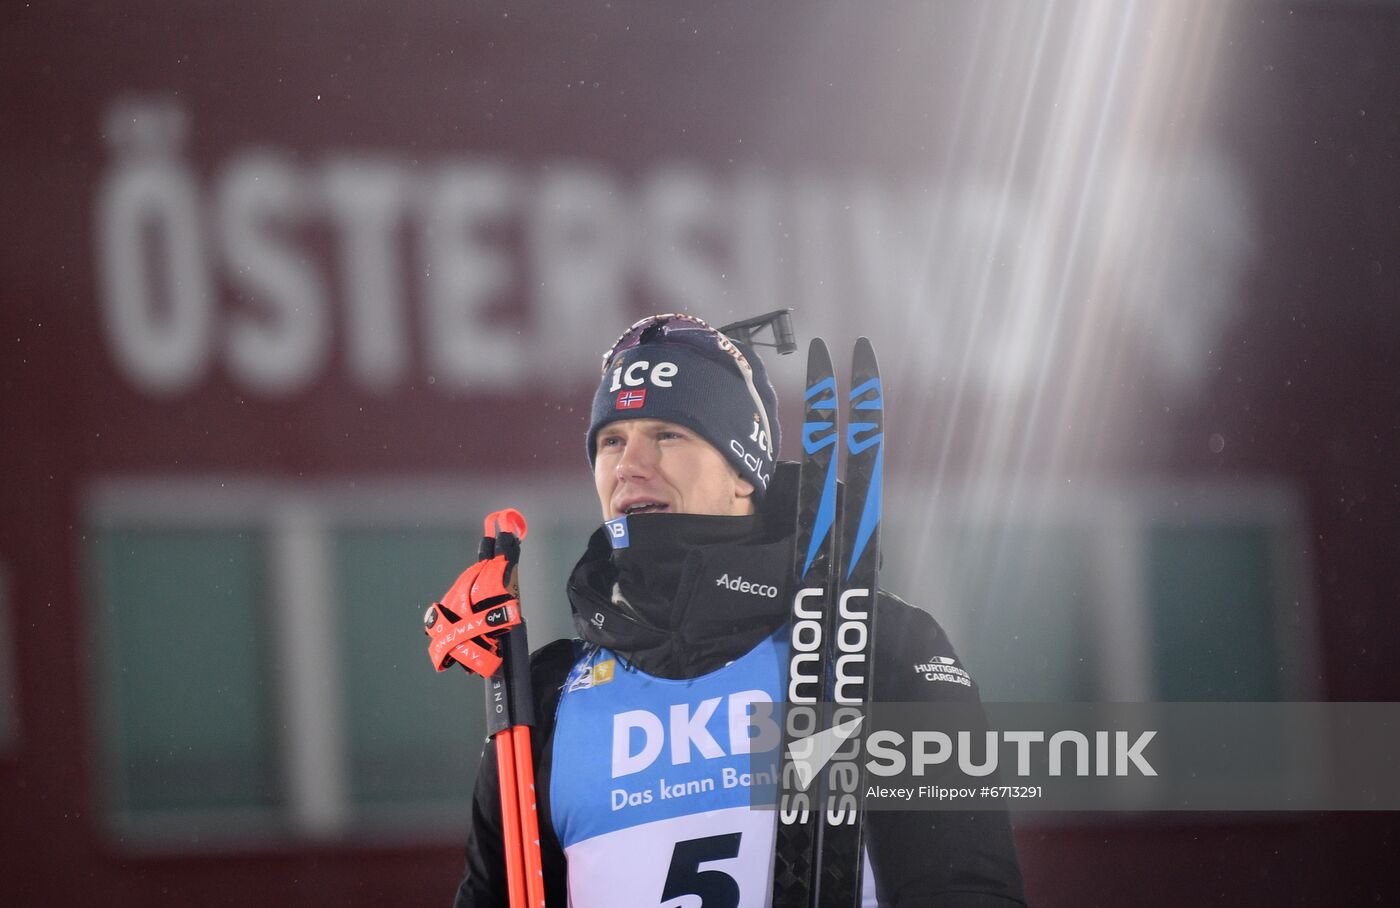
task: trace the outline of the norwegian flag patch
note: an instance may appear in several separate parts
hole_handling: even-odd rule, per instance
[[[646,389],[634,389],[620,392],[616,399],[615,409],[622,410],[640,408],[644,406],[646,394]]]

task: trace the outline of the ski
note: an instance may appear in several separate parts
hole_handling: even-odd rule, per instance
[[[820,788],[806,772],[810,764],[793,758],[793,749],[821,728],[826,669],[823,650],[834,566],[837,500],[838,392],[830,356],[823,340],[814,338],[809,345],[802,434],[803,456],[800,464],[794,570],[798,583],[791,605],[788,678],[784,705],[773,878],[773,908],[807,908],[815,904],[816,875],[814,870],[819,822],[817,799]]]
[[[843,742],[825,766],[822,820],[816,863],[817,899],[822,906],[860,906],[862,893],[864,771],[860,756],[865,733],[864,716],[872,693],[870,660],[875,632],[874,604],[877,594],[883,467],[883,392],[875,353],[868,338],[860,337],[854,346],[844,434],[846,452],[844,501],[840,516],[839,545],[833,602],[829,603],[828,618],[836,627],[824,640],[829,696],[823,698],[833,706],[827,727],[847,726]]]
[[[860,905],[863,868],[863,773],[860,759],[864,713],[870,697],[869,666],[873,635],[873,605],[877,583],[883,461],[883,395],[873,347],[865,337],[855,343],[844,427],[840,421],[839,388],[827,348],[819,338],[810,343],[807,369],[794,569],[798,581],[792,604],[787,691],[785,695],[772,904],[775,908]],[[841,491],[837,480],[839,447],[845,447],[845,490]]]

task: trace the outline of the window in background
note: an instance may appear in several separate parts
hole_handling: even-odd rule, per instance
[[[423,636],[413,634],[413,616],[402,603],[428,606],[465,566],[462,553],[473,551],[480,539],[464,527],[369,527],[339,529],[334,533],[335,573],[342,591],[336,598],[341,636],[347,723],[344,741],[348,759],[349,798],[357,817],[413,822],[429,812],[445,823],[462,820],[465,789],[445,782],[460,780],[467,767],[475,765],[485,733],[482,686],[458,677],[442,678],[428,667]],[[457,796],[443,804],[442,793],[455,790]]]
[[[1290,689],[1290,681],[1299,673],[1302,623],[1287,566],[1297,554],[1289,550],[1288,528],[1243,514],[1241,519],[1216,520],[1194,524],[1156,519],[1143,529],[1146,541],[1146,599],[1156,695],[1160,700],[1266,701],[1296,698],[1302,691]]]
[[[987,700],[1045,702],[1164,700],[1258,701],[1311,699],[1315,647],[1301,509],[1286,491],[1275,487],[1183,484],[1178,486],[1076,487],[1073,491],[1022,489],[1012,508],[1003,489],[969,488],[946,493],[915,522],[897,513],[885,530],[887,575],[882,584],[926,607],[943,623]],[[915,488],[900,501],[933,501]]]
[[[221,483],[106,482],[90,496],[87,562],[89,598],[98,615],[94,644],[103,654],[93,696],[101,745],[103,808],[114,838],[134,848],[198,849],[277,840],[409,839],[460,838],[484,735],[484,686],[457,671],[435,674],[428,662],[420,621],[427,608],[475,558],[484,513],[502,505],[493,489],[452,484],[359,482],[347,488]],[[533,497],[512,501],[531,521],[522,561],[522,595],[534,645],[572,633],[561,586],[569,565],[557,564],[559,551],[577,556],[596,522],[591,501],[535,482]]]
[[[266,614],[262,606],[267,597],[264,535],[253,525],[177,528],[136,521],[106,528],[90,538],[97,607],[98,648],[101,662],[98,696],[106,809],[111,816],[143,815],[156,825],[167,824],[187,811],[214,812],[229,829],[254,829],[276,821],[274,812],[284,795],[274,756],[279,734]]]

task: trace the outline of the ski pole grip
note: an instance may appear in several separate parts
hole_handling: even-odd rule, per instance
[[[509,563],[518,563],[520,555],[520,541],[518,537],[508,532],[503,532],[494,539],[493,555],[503,555]]]
[[[501,667],[486,680],[485,699],[488,738],[513,726],[533,726],[535,722],[529,660],[529,646],[524,622],[504,634],[501,641],[504,649]]]
[[[492,675],[486,678],[485,690],[485,701],[487,732],[488,738],[495,738],[497,734],[513,726],[513,709],[506,676],[507,670],[504,665]]]
[[[523,619],[499,638],[502,659],[500,667],[487,681],[485,693],[488,736],[493,736],[513,726],[534,724],[532,688],[530,682],[528,640]],[[519,562],[521,543],[527,532],[527,524],[522,514],[516,509],[508,508],[490,513],[484,520],[484,534],[481,546],[481,560],[503,556],[513,572]],[[518,579],[511,575],[509,582],[511,593],[516,594]]]
[[[506,633],[503,642],[506,652],[502,673],[509,688],[508,699],[511,705],[512,724],[522,726],[535,726],[535,720],[529,658],[529,648],[525,624],[523,622]]]

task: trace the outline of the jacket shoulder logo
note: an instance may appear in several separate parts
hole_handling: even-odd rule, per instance
[[[944,682],[958,684],[969,687],[973,685],[970,675],[958,665],[955,658],[943,656],[935,656],[926,662],[913,665],[914,671],[930,682]]]

